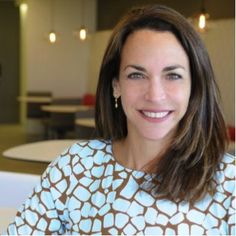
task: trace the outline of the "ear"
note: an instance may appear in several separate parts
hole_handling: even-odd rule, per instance
[[[115,98],[119,98],[121,96],[120,85],[119,80],[115,78],[116,79],[113,79],[112,83],[113,91],[113,95]]]

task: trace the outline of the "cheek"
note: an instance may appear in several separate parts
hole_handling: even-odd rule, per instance
[[[175,87],[171,90],[172,98],[173,99],[177,102],[178,100],[179,105],[182,105],[182,107],[187,107],[189,102],[191,90],[190,85],[189,83],[184,84],[186,85],[181,86],[177,86]]]
[[[177,101],[178,101],[179,105],[182,109],[184,111],[186,111],[189,103],[190,93],[185,93],[187,92],[183,93],[183,92],[179,94],[176,94],[176,95],[174,99]]]
[[[128,106],[133,103],[136,99],[135,98],[135,93],[133,93],[129,91],[121,91],[121,96],[122,104],[124,107]]]
[[[136,107],[139,102],[140,104],[140,98],[139,100],[140,94],[135,90],[131,89],[127,87],[121,89],[121,100],[122,106],[124,110],[124,111],[126,114],[128,113],[130,108],[132,107]]]
[[[172,102],[176,104],[176,106],[180,107],[181,109],[182,110],[187,109],[188,104],[189,102],[190,94],[190,90],[189,86],[176,86],[168,90],[168,95]]]

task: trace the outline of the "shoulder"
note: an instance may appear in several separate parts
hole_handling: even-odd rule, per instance
[[[226,153],[223,157],[221,162],[220,163],[219,169],[230,179],[235,179],[236,169],[236,160],[235,156],[234,156],[230,154]]]
[[[221,185],[224,189],[226,191],[230,193],[233,193],[235,190],[236,169],[236,157],[230,154],[225,154],[220,162],[218,170],[216,172],[215,179],[218,185]]]
[[[42,178],[51,180],[51,182],[57,182],[63,178],[70,178],[74,174],[78,175],[78,174],[82,175],[85,171],[91,169],[95,166],[102,166],[105,162],[109,162],[112,158],[112,154],[111,141],[107,140],[88,140],[84,141],[79,141],[75,143],[69,147],[64,151],[52,162],[49,165],[42,175]]]
[[[102,140],[94,139],[96,140],[91,140],[81,141],[77,142],[71,146],[68,150],[69,154],[72,155],[80,155],[81,157],[85,155],[91,155],[91,153],[101,150],[110,152],[109,151],[109,148],[111,144],[111,142],[107,140]]]
[[[94,140],[78,141],[69,147],[49,165],[49,169],[54,167],[56,166],[57,168],[65,170],[65,168],[68,169],[72,168],[82,162],[84,166],[86,163],[89,165],[94,162],[94,159],[104,159],[104,156],[111,156],[112,150],[111,145],[111,141],[107,140],[100,140],[96,139]]]
[[[82,141],[78,142],[71,146],[68,150],[67,155],[71,157],[76,157],[82,159],[98,156],[103,156],[107,154],[111,154],[111,142],[106,140],[100,140],[96,139],[94,140],[90,140]]]

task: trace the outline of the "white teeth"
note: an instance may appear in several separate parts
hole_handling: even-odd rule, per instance
[[[169,112],[149,112],[143,111],[143,114],[148,117],[153,118],[162,118],[166,116]]]

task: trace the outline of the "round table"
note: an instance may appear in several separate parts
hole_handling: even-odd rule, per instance
[[[19,159],[33,161],[46,162],[50,162],[52,161],[64,151],[68,148],[73,144],[77,142],[79,140],[75,140],[66,139],[62,140],[52,140],[42,141],[30,143],[25,144],[13,147],[8,149],[3,152],[3,156],[9,158],[15,159]]]

